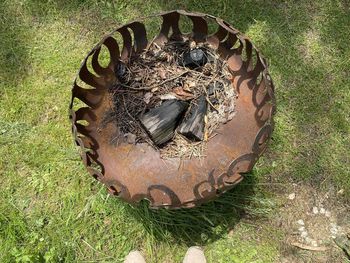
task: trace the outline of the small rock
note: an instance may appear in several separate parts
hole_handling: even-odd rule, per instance
[[[302,238],[306,238],[308,236],[308,232],[307,231],[303,231],[302,233],[301,231],[301,236]]]
[[[331,215],[332,214],[328,211],[325,211],[325,215],[326,217],[330,217]]]
[[[338,234],[338,226],[336,224],[332,223],[330,225],[330,230],[331,234],[336,235]]]
[[[317,247],[318,246],[317,241],[313,240],[312,239],[311,244],[312,246]]]
[[[294,200],[296,196],[296,194],[294,193],[292,193],[288,195],[288,199],[290,200]]]
[[[301,233],[302,232],[305,231],[305,227],[303,226],[298,229]]]
[[[319,212],[319,211],[318,207],[313,207],[312,211],[314,215],[315,214],[318,214]]]
[[[319,210],[320,214],[325,214],[325,212],[326,212],[324,208],[320,208],[320,212]]]
[[[301,219],[300,218],[297,222],[298,224],[304,226],[305,224],[303,220]]]

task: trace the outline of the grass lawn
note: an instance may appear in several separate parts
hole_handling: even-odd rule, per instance
[[[131,249],[140,249],[150,262],[180,262],[189,245],[200,245],[204,247],[208,262],[279,262],[286,257],[288,230],[275,223],[289,216],[282,213],[287,193],[294,187],[313,189],[317,198],[324,193],[331,195],[342,208],[349,206],[350,196],[350,3],[346,0],[311,0],[299,1],[251,0],[243,1],[223,0],[157,1],[153,0],[117,1],[113,4],[103,0],[2,0],[0,4],[0,230],[0,262],[121,262]],[[94,44],[115,27],[135,18],[169,9],[184,9],[208,13],[223,18],[249,37],[268,59],[276,90],[277,107],[276,126],[270,148],[254,169],[239,186],[215,201],[192,210],[166,211],[150,211],[144,202],[135,208],[109,196],[104,188],[87,174],[73,143],[68,118],[68,107],[72,83],[81,61]],[[319,262],[314,255],[306,254],[307,262]]]

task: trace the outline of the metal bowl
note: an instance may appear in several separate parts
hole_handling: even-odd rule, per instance
[[[186,35],[191,37],[196,42],[206,42],[213,46],[222,59],[226,60],[232,76],[232,84],[237,93],[235,117],[227,123],[219,126],[218,135],[207,142],[205,157],[182,160],[177,158],[169,159],[162,159],[158,151],[146,143],[131,144],[123,143],[113,144],[110,139],[118,133],[118,126],[111,122],[101,126],[105,113],[111,110],[112,104],[109,90],[117,81],[115,73],[116,65],[121,61],[127,62],[130,56],[138,56],[150,43],[144,22],[136,21],[122,26],[103,38],[89,53],[83,61],[73,85],[71,102],[69,107],[73,135],[76,143],[81,149],[81,156],[84,164],[91,175],[106,186],[111,193],[130,203],[136,203],[143,199],[149,200],[151,208],[166,207],[170,208],[193,207],[212,199],[231,188],[244,178],[244,173],[250,172],[259,157],[265,150],[273,129],[273,117],[275,109],[274,89],[266,61],[249,39],[222,19],[210,15],[177,10],[159,14],[145,19],[162,18],[160,33],[152,40],[160,46],[164,45],[170,38],[181,38]],[[192,32],[187,34],[181,33],[179,23],[185,16],[193,22]],[[104,67],[98,62],[102,45],[108,49],[110,58],[108,66]],[[216,33],[208,34],[208,22],[217,27]]]

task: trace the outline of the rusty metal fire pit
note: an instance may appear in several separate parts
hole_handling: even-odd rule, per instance
[[[108,90],[117,82],[116,67],[120,61],[127,63],[130,57],[142,53],[150,44],[145,25],[138,21],[124,25],[102,39],[89,53],[83,62],[73,86],[70,107],[70,117],[72,124],[72,130],[76,143],[81,149],[81,157],[90,174],[99,181],[106,185],[110,192],[130,203],[136,203],[143,199],[149,200],[151,208],[166,207],[170,208],[193,207],[214,198],[234,186],[244,178],[243,174],[251,171],[258,158],[265,150],[273,129],[273,117],[275,109],[274,88],[267,67],[266,61],[248,38],[223,20],[206,14],[185,12],[179,10],[162,13],[146,19],[157,17],[162,19],[160,32],[153,40],[158,46],[162,46],[171,38],[180,38],[185,35],[180,31],[179,21],[185,17],[189,18],[193,24],[192,32],[186,35],[198,43],[205,42],[213,46],[222,59],[226,60],[229,70],[232,75],[231,83],[237,94],[236,105],[236,114],[232,120],[218,128],[218,135],[208,141],[205,155],[202,159],[196,158],[182,160],[178,158],[162,159],[158,151],[146,143],[129,144],[125,142],[110,144],[111,135],[119,132],[116,125],[111,123],[100,125],[104,115],[112,106]],[[102,45],[108,49],[111,58],[107,67],[100,66],[99,57]],[[208,22],[217,25],[217,32],[208,35]],[[123,43],[118,43],[118,34]]]

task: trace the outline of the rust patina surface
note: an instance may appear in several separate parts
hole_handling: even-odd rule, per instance
[[[273,129],[273,117],[275,110],[274,88],[268,70],[266,61],[249,39],[222,19],[205,14],[178,10],[158,14],[162,19],[160,33],[152,40],[162,47],[170,38],[180,39],[184,36],[179,27],[179,20],[186,15],[193,23],[191,36],[195,42],[208,42],[227,63],[232,76],[232,84],[237,93],[235,117],[217,130],[218,135],[208,141],[205,157],[185,160],[175,159],[161,159],[158,151],[146,143],[132,144],[125,142],[111,143],[111,138],[119,134],[118,128],[113,121],[103,126],[101,123],[105,115],[113,106],[108,90],[116,84],[115,67],[121,61],[127,62],[131,56],[137,55],[150,45],[145,25],[139,21],[135,21],[118,28],[99,42],[89,53],[83,62],[73,86],[70,107],[70,117],[73,135],[76,143],[81,149],[82,160],[90,174],[107,187],[111,193],[130,203],[136,203],[143,199],[149,199],[151,207],[167,207],[171,208],[192,207],[212,199],[239,183],[244,177],[244,173],[249,172],[266,148]],[[110,61],[107,67],[101,67],[98,58],[103,45],[109,50]],[[217,32],[208,35],[208,21],[217,25]],[[96,74],[92,73],[89,68],[93,69]],[[120,44],[117,39],[122,39]]]

